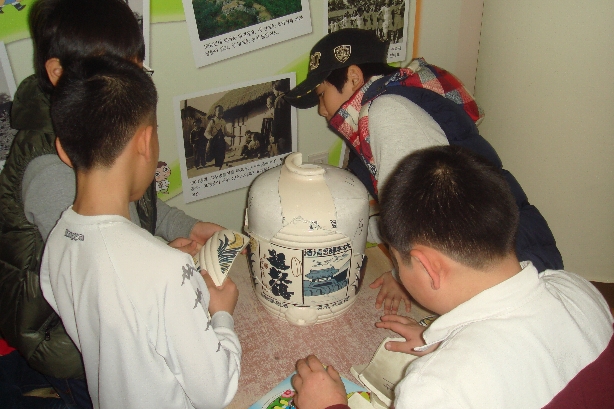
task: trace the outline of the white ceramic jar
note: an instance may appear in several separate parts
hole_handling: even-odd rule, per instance
[[[269,312],[296,325],[308,325],[328,321],[346,311],[353,303],[360,285],[368,222],[368,192],[357,178],[347,171],[328,165],[303,164],[301,152],[288,155],[283,165],[265,172],[256,178],[250,188],[245,219],[245,231],[250,237],[249,263],[256,295]]]

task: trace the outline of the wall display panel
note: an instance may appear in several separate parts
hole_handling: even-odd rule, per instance
[[[200,67],[233,57],[312,32],[311,20],[308,0],[261,0],[257,2],[247,1],[234,1],[230,2],[215,0],[183,0],[184,10],[194,57],[195,64]]]
[[[328,0],[324,9],[324,35],[345,28],[355,28],[375,31],[380,39],[390,42],[388,63],[404,61],[408,55],[408,45],[413,43],[414,24],[416,16],[416,0],[358,0],[350,2],[342,0]],[[409,52],[411,56],[411,48]]]
[[[16,91],[16,85],[4,43],[0,41],[0,171],[2,170],[12,142],[17,131],[10,127],[10,107]]]
[[[7,43],[29,37],[27,22],[29,8],[27,6],[33,1],[27,0],[5,0],[0,2],[0,41]]]
[[[175,97],[173,101],[175,116],[180,169],[185,203],[191,202],[248,186],[257,175],[271,168],[281,165],[285,156],[297,148],[296,111],[283,98],[283,94],[296,85],[294,72]],[[175,190],[173,186],[169,186],[169,191]]]
[[[151,9],[149,0],[124,0],[129,6],[133,12],[136,18],[143,33],[145,43],[146,51],[145,55],[144,64],[148,66],[150,65],[150,32],[151,16],[150,9]]]

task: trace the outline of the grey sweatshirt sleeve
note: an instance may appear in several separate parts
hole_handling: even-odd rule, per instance
[[[189,216],[181,210],[174,207],[171,207],[161,200],[157,198],[157,205],[156,236],[160,236],[166,240],[171,241],[179,237],[183,237],[188,238],[192,229],[198,220]]]
[[[383,95],[373,101],[369,109],[369,127],[371,146],[377,170],[378,187],[381,188],[385,183],[388,177],[402,159],[416,150],[438,145],[449,145],[444,132],[434,119],[425,111],[414,103],[401,96],[395,95]]]
[[[74,171],[60,160],[56,154],[47,154],[32,160],[25,170],[22,185],[22,195],[26,219],[37,226],[42,236],[45,241],[62,214],[74,201],[76,189],[76,181]],[[179,237],[188,237],[193,227],[198,221],[176,208],[169,206],[158,198],[156,206],[157,214],[156,235],[160,236],[166,240],[171,241]],[[130,209],[131,220],[138,225],[138,215],[135,207],[131,204]]]
[[[37,226],[42,236],[44,242],[62,214],[74,201],[76,188],[75,175],[73,170],[61,161],[56,154],[47,154],[32,160],[25,170],[22,182],[22,197],[26,219]]]

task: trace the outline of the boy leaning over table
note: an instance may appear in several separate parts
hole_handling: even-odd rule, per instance
[[[420,58],[413,59],[406,68],[396,68],[387,64],[389,42],[383,42],[373,31],[348,28],[326,35],[315,44],[310,53],[309,69],[306,79],[283,96],[290,104],[302,109],[318,106],[318,112],[345,142],[350,151],[348,167],[361,181],[374,198],[378,200],[378,191],[401,160],[415,150],[438,145],[452,145],[463,146],[485,157],[502,169],[503,165],[496,151],[480,133],[477,127],[484,115],[477,102],[460,81],[451,73]],[[563,269],[563,261],[548,223],[535,206],[531,204],[519,183],[509,171],[502,170],[516,200],[520,215],[515,247],[519,260],[531,260],[538,272],[548,269]],[[402,300],[406,311],[410,312],[410,298],[392,272],[385,272],[369,286],[379,289],[375,305],[378,310],[382,305],[385,313],[396,313]],[[377,241],[377,216],[373,215],[369,221],[370,241]]]
[[[417,151],[402,160],[386,184],[381,195],[381,235],[389,246],[402,283],[415,300],[441,316],[426,329],[411,319],[395,315],[385,315],[375,326],[392,330],[404,337],[405,342],[388,342],[386,349],[420,356],[408,368],[403,379],[396,385],[394,407],[398,409],[413,408],[611,408],[614,404],[614,361],[613,318],[605,300],[590,283],[576,274],[560,270],[547,270],[539,274],[531,262],[519,262],[514,251],[514,241],[518,224],[518,210],[509,188],[500,172],[484,159],[460,147],[440,146]],[[346,395],[338,374],[330,365],[326,370],[317,358],[312,355],[297,362],[293,384],[297,392],[295,403],[299,409],[347,408]]]
[[[238,297],[236,285],[228,279],[219,287],[215,286],[210,276],[197,270],[190,255],[169,246],[130,221],[129,204],[143,195],[152,182],[157,168],[159,151],[156,115],[157,93],[151,78],[136,64],[117,57],[101,56],[68,62],[52,96],[51,117],[57,134],[56,145],[59,157],[75,170],[77,187],[74,203],[64,212],[47,240],[41,267],[41,288],[46,299],[62,320],[68,334],[82,354],[89,391],[94,408],[222,408],[228,405],[237,391],[240,369],[241,349],[232,316]]]

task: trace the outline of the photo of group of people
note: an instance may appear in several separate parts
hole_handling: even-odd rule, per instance
[[[346,28],[355,28],[375,31],[382,41],[388,41],[392,44],[405,44],[407,33],[409,0],[329,0],[327,10],[327,34]],[[396,55],[390,54],[388,62],[403,60],[405,56]],[[398,47],[391,47],[397,50]]]
[[[182,125],[186,155],[185,161],[190,177],[242,164],[257,159],[275,156],[291,152],[291,107],[281,96],[289,90],[289,79],[284,79],[251,86],[224,93],[186,100],[182,112]],[[212,106],[206,112],[196,107],[213,97],[217,98]]]
[[[296,149],[295,122],[292,108],[282,96],[292,87],[293,78],[287,76],[216,92],[207,92],[197,95],[176,98],[178,106],[177,111],[180,118],[181,146],[184,153],[182,160],[185,172],[184,188],[188,181],[213,172],[221,173],[225,170],[250,167],[253,163],[272,158],[281,158]],[[242,187],[231,184],[227,190]],[[229,175],[235,171],[224,173]]]

